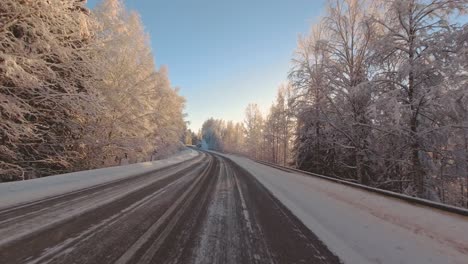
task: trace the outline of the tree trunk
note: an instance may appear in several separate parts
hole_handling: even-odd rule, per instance
[[[283,162],[283,165],[286,166],[287,164],[287,154],[288,150],[287,152],[288,146],[288,137],[286,133],[284,140],[283,144],[284,144]]]
[[[418,107],[415,106],[416,101],[415,98],[415,83],[414,68],[415,50],[414,46],[415,38],[415,25],[413,16],[414,8],[414,3],[411,3],[409,9],[409,32],[408,41],[409,47],[408,52],[409,58],[410,68],[408,76],[408,101],[410,105],[411,115],[410,119],[411,141],[411,157],[413,169],[412,171],[413,175],[413,183],[416,189],[417,195],[419,197],[424,197],[424,174],[419,157],[419,150],[420,146],[418,136]]]
[[[468,129],[464,128],[464,135],[465,151],[464,149],[465,155],[465,207],[468,208]]]

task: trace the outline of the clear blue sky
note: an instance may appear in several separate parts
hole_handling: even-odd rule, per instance
[[[311,24],[316,21],[323,11],[324,1],[319,0],[129,0],[125,2],[129,8],[139,12],[146,29],[150,34],[153,51],[158,65],[168,65],[172,84],[180,88],[181,94],[187,98],[186,114],[193,130],[197,131],[208,117],[222,118],[226,120],[243,121],[244,110],[248,103],[253,102],[258,103],[264,112],[275,99],[277,87],[286,80],[298,35],[308,32]],[[93,7],[99,0],[88,0],[88,6]]]

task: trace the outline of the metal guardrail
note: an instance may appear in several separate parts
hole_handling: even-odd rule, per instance
[[[272,163],[258,160],[254,160],[255,162],[272,167],[285,171],[296,172],[307,175],[338,183],[356,188],[390,197],[405,201],[411,203],[437,209],[448,212],[464,216],[468,216],[468,210],[463,208],[444,204],[423,199],[409,196],[402,194],[390,191],[375,188],[352,182],[341,179],[331,177],[309,172],[293,168],[287,167]]]

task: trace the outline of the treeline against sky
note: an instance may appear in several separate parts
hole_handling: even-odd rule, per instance
[[[209,146],[220,150],[242,152],[254,158],[288,164],[304,170],[345,179],[367,185],[468,208],[468,24],[460,22],[466,20],[467,0],[329,0],[325,14],[321,20],[313,25],[309,34],[299,38],[289,77],[289,83],[282,88],[269,113],[263,118],[256,105],[248,105],[245,122],[233,126],[243,128],[236,143],[226,141],[228,128],[215,129],[208,120],[202,131],[202,136]],[[211,144],[214,137],[217,141],[215,145]],[[224,124],[218,120],[213,123]]]
[[[185,128],[183,117],[184,99],[171,86],[166,68],[158,69],[154,63],[148,36],[137,13],[128,11],[120,0],[105,0],[92,11],[85,7],[85,1],[73,0],[1,0],[0,8],[0,181],[23,179],[86,169],[117,165],[121,163],[148,160],[176,147]]]

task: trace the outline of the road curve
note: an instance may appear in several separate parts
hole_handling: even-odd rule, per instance
[[[34,202],[0,211],[0,263],[237,263],[339,263],[339,259],[324,246],[316,236],[306,227],[248,172],[230,160],[212,153],[203,153],[197,158],[150,173]]]

